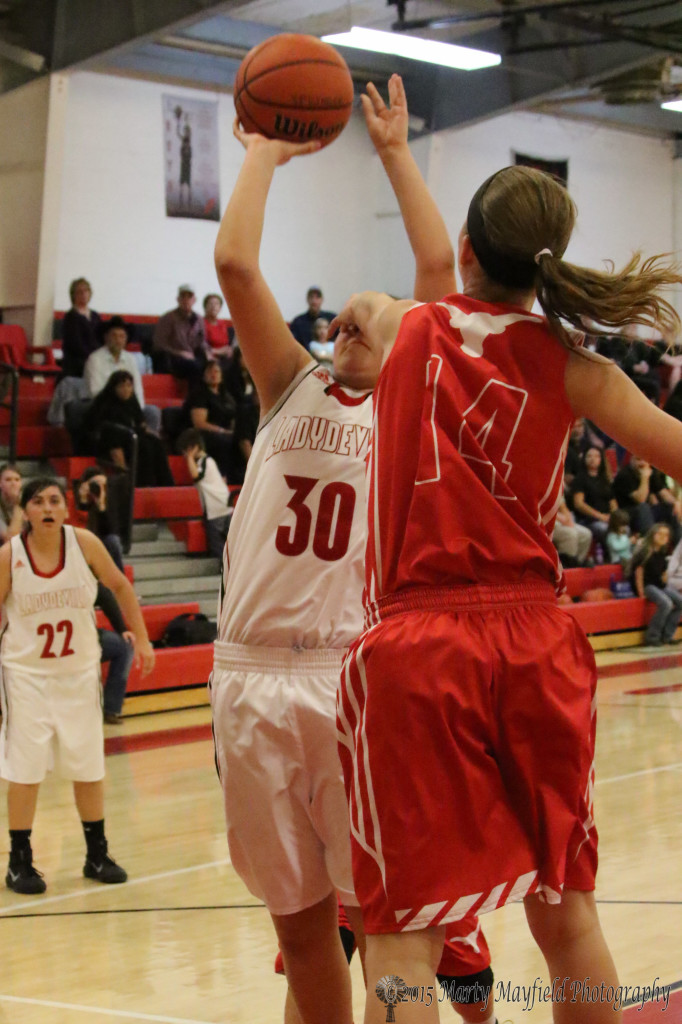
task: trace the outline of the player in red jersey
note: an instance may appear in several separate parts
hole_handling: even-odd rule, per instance
[[[266,200],[276,167],[319,146],[293,144],[242,133],[235,130],[247,153],[216,241],[216,268],[244,356],[260,396],[262,418],[226,547],[215,663],[211,686],[216,753],[224,792],[228,838],[233,866],[253,893],[263,899],[271,914],[300,1016],[308,1024],[351,1021],[350,979],[337,927],[336,890],[341,891],[355,933],[362,943],[361,918],[352,889],[347,809],[336,743],[335,697],[344,651],[362,628],[361,598],[365,539],[365,453],[371,425],[371,390],[378,376],[382,352],[352,340],[335,348],[333,378],[318,366],[292,336],[258,263]],[[386,108],[375,89],[363,100],[370,133],[397,196],[416,262],[415,296],[433,299],[454,287],[454,254],[446,229],[407,146],[407,107],[401,80],[394,75],[389,86],[390,107]],[[489,970],[489,958],[480,967],[458,969]]]
[[[676,478],[682,478],[682,426],[648,401],[613,363],[581,351],[578,339],[562,325],[650,323],[672,337],[681,323],[658,289],[682,281],[677,266],[635,256],[619,274],[586,270],[562,260],[574,226],[575,208],[567,191],[547,174],[517,166],[493,174],[474,195],[457,249],[463,292],[420,307],[369,292],[353,297],[332,326],[384,348],[384,362],[375,396],[366,577],[366,630],[345,661],[338,710],[341,752],[350,807],[354,877],[367,933],[368,1023],[384,1019],[384,1000],[396,997],[385,981],[395,975],[411,987],[431,985],[447,925],[466,911],[482,912],[523,897],[531,931],[548,963],[550,977],[617,986],[616,971],[599,924],[594,898],[597,837],[592,814],[595,672],[593,652],[574,619],[555,603],[562,576],[550,536],[561,497],[563,459],[573,419],[586,415],[611,437]],[[559,1001],[553,1003],[554,1021],[598,1024],[619,1019],[609,1002]],[[436,1020],[435,1008],[408,1001],[399,1008],[403,1022]],[[547,318],[530,312],[537,297]]]

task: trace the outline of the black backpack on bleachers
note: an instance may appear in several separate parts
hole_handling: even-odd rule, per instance
[[[211,643],[216,639],[217,631],[216,624],[210,621],[207,616],[201,613],[184,613],[173,618],[166,627],[162,637],[158,644],[159,647],[179,647]]]

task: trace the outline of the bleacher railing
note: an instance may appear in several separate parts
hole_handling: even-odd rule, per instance
[[[16,462],[17,448],[18,411],[19,379],[19,373],[16,367],[4,362],[0,362],[0,407],[8,409],[10,413],[8,462],[12,463]]]

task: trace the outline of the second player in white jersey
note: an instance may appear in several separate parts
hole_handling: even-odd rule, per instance
[[[309,362],[265,417],[259,429],[225,548],[218,634],[220,640],[238,644],[309,648],[346,648],[361,630],[362,573],[365,537],[365,465],[371,427],[371,392],[342,387],[327,371]]]
[[[10,542],[12,587],[3,606],[3,627],[0,656],[4,670],[13,669],[46,675],[72,674],[99,667],[101,651],[95,623],[94,605],[97,589],[97,581],[86,561],[72,526],[64,525],[62,529],[60,561],[57,572],[46,575],[35,566],[24,535],[15,536]]]

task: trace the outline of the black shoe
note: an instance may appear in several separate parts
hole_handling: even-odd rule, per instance
[[[84,877],[98,881],[105,884],[118,884],[127,882],[127,873],[105,852],[95,860],[87,856],[83,870]]]
[[[108,711],[104,711],[103,716],[104,723],[109,724],[116,725],[121,724],[123,720],[123,716],[119,713]]]
[[[33,867],[32,858],[32,851],[30,847],[26,850],[22,850],[16,857],[11,857],[6,876],[6,886],[13,891],[22,894],[41,894],[45,892],[47,887],[42,875]]]

